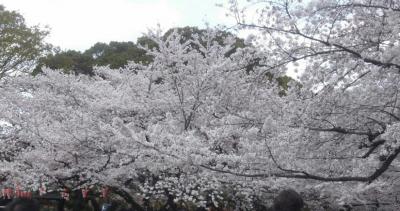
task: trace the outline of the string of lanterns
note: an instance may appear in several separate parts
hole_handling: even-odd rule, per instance
[[[1,194],[2,192],[2,198],[6,199],[19,198],[32,198],[33,195],[31,191],[24,191],[20,189],[17,187],[15,190],[11,188],[6,188],[2,189]]]
[[[5,199],[22,198],[26,198],[30,199],[33,197],[33,193],[30,191],[26,191],[22,190],[20,186],[16,185],[15,189],[8,187],[2,189],[1,192],[1,198]],[[110,191],[110,187],[102,187],[101,189],[100,196],[105,199],[109,196]],[[66,188],[64,188],[60,193],[61,197],[65,200],[70,200],[70,191]],[[87,199],[91,190],[86,187],[81,189],[82,197],[85,199]],[[45,186],[41,186],[38,191],[39,191],[39,195],[42,196],[47,193],[46,187]]]

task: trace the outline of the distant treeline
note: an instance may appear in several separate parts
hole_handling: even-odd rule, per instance
[[[110,66],[110,68],[117,69],[123,67],[128,64],[128,61],[132,61],[146,65],[152,62],[152,57],[146,54],[146,51],[139,46],[151,48],[150,49],[158,47],[156,43],[151,39],[145,36],[142,36],[137,39],[136,43],[132,42],[121,42],[113,41],[107,44],[99,42],[83,52],[72,50],[61,51],[56,49],[54,52],[40,59],[39,60],[38,64],[34,70],[33,74],[39,74],[44,66],[52,69],[58,69],[67,73],[84,74],[93,75],[93,66]],[[175,30],[187,40],[189,40],[192,36],[196,34],[200,36],[206,32],[206,30],[195,27],[184,27],[180,28],[173,28],[167,31],[163,36],[165,38]],[[233,36],[230,32],[220,31],[220,34],[215,41],[221,44],[226,36]],[[244,40],[237,37],[235,37],[236,41],[235,47],[231,53],[233,53],[236,48],[240,48],[245,47]]]

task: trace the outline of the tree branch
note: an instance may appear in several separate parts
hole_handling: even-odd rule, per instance
[[[290,173],[265,173],[255,174],[239,173],[228,170],[217,169],[204,165],[199,165],[203,168],[213,171],[222,173],[229,174],[241,177],[258,178],[265,178],[272,177],[287,178],[302,179],[311,180],[315,180],[327,182],[348,182],[352,181],[357,182],[366,182],[371,183],[375,180],[385,172],[386,172],[389,167],[393,161],[398,155],[400,152],[400,147],[397,147],[391,155],[389,155],[385,161],[381,163],[380,167],[377,168],[373,173],[368,176],[348,176],[328,177],[311,174],[307,172],[303,171],[285,169],[282,170]]]

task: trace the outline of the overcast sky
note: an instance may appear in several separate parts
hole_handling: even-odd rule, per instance
[[[64,49],[84,50],[87,49],[97,42],[122,41],[134,41],[150,28],[155,28],[159,23],[163,29],[180,26],[198,26],[204,28],[206,21],[212,25],[223,24],[233,25],[232,19],[225,16],[226,11],[222,8],[214,6],[225,1],[221,0],[0,0],[0,4],[3,4],[7,10],[15,10],[22,14],[29,25],[40,25],[49,27],[51,33],[48,39],[49,42]]]

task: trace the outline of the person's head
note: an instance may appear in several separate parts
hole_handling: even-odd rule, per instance
[[[275,199],[273,205],[273,209],[271,210],[278,211],[299,211],[303,208],[304,204],[304,202],[301,196],[295,191],[291,189],[287,189],[280,192],[278,196]]]
[[[17,198],[16,200],[15,198],[12,202],[7,205],[6,210],[9,211],[39,211],[40,209],[39,204],[36,200],[30,199],[24,199]]]

